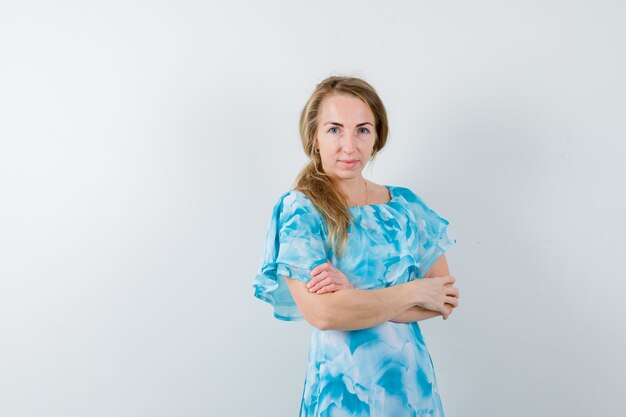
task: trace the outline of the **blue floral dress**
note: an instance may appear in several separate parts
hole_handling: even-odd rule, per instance
[[[353,221],[348,230],[348,239],[344,255],[337,259],[327,240],[327,229],[322,217],[307,196],[301,192],[292,190],[282,195],[273,210],[260,267],[253,284],[255,296],[273,305],[275,317],[282,320],[298,320],[302,318],[283,277],[291,277],[308,283],[310,270],[328,260],[345,274],[355,289],[378,289],[422,278],[440,255],[457,242],[446,233],[448,221],[438,215],[408,188],[387,185],[392,199],[386,203],[350,207]],[[321,417],[358,416],[381,417],[423,416],[440,417],[444,415],[431,359],[417,323],[397,323],[389,321],[373,327],[355,331],[321,330],[313,328],[299,417]]]

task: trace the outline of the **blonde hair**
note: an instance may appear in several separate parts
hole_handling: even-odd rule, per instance
[[[305,154],[309,157],[309,161],[297,176],[295,190],[301,191],[307,196],[322,215],[326,223],[330,242],[335,253],[339,256],[343,253],[347,241],[348,231],[352,218],[345,198],[329,177],[323,170],[320,153],[315,151],[317,142],[318,118],[321,104],[324,98],[332,94],[340,94],[354,96],[366,103],[374,115],[375,121],[376,140],[373,147],[372,158],[383,148],[386,143],[388,134],[388,121],[386,111],[382,101],[372,86],[362,79],[351,77],[331,76],[319,83],[301,112],[300,123],[300,135]]]

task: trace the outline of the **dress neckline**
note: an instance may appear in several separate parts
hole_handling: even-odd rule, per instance
[[[386,205],[392,202],[395,198],[393,191],[393,187],[388,185],[384,185],[387,189],[389,193],[390,199],[389,201],[382,203],[364,205],[360,205],[350,206],[347,208],[352,209],[356,209],[368,207],[377,207]]]

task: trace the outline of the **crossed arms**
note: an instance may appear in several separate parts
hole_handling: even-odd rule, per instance
[[[310,288],[304,282],[288,277],[284,277],[294,300],[306,320],[312,325],[322,330],[354,330],[372,327],[387,321],[408,322],[423,320],[442,315],[445,320],[458,305],[459,290],[453,286],[455,279],[449,275],[447,262],[443,254],[433,265],[424,278],[385,288],[373,290],[362,290],[352,288],[344,274],[329,263],[318,266],[310,272],[313,277],[309,283]]]

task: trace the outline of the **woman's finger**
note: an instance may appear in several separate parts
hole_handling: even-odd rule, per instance
[[[330,284],[323,287],[319,290],[318,289],[317,294],[322,294],[332,292],[334,292],[340,289],[336,284]]]
[[[314,277],[318,275],[323,273],[328,272],[328,268],[319,269],[315,268],[317,269],[313,269],[310,274],[313,278]]]
[[[315,292],[325,286],[333,283],[329,277],[326,278],[320,281],[311,287],[309,289],[310,292]]]
[[[446,295],[451,296],[453,296],[458,298],[459,292],[458,288],[454,287],[448,287],[445,289]]]
[[[447,319],[453,311],[455,307],[455,304],[458,305],[458,301],[456,298],[452,297],[446,297],[443,305],[441,309],[441,312],[445,320],[446,319]]]
[[[451,305],[451,306],[456,308],[459,304],[459,302],[457,298],[455,297],[446,297],[445,303]]]
[[[314,276],[320,273],[320,272],[328,270],[328,268],[332,266],[328,261],[327,262],[319,265],[312,269],[310,273],[313,277]]]
[[[307,287],[309,287],[310,288],[324,279],[328,278],[329,274],[327,273],[329,272],[323,271],[314,277],[307,283]]]

